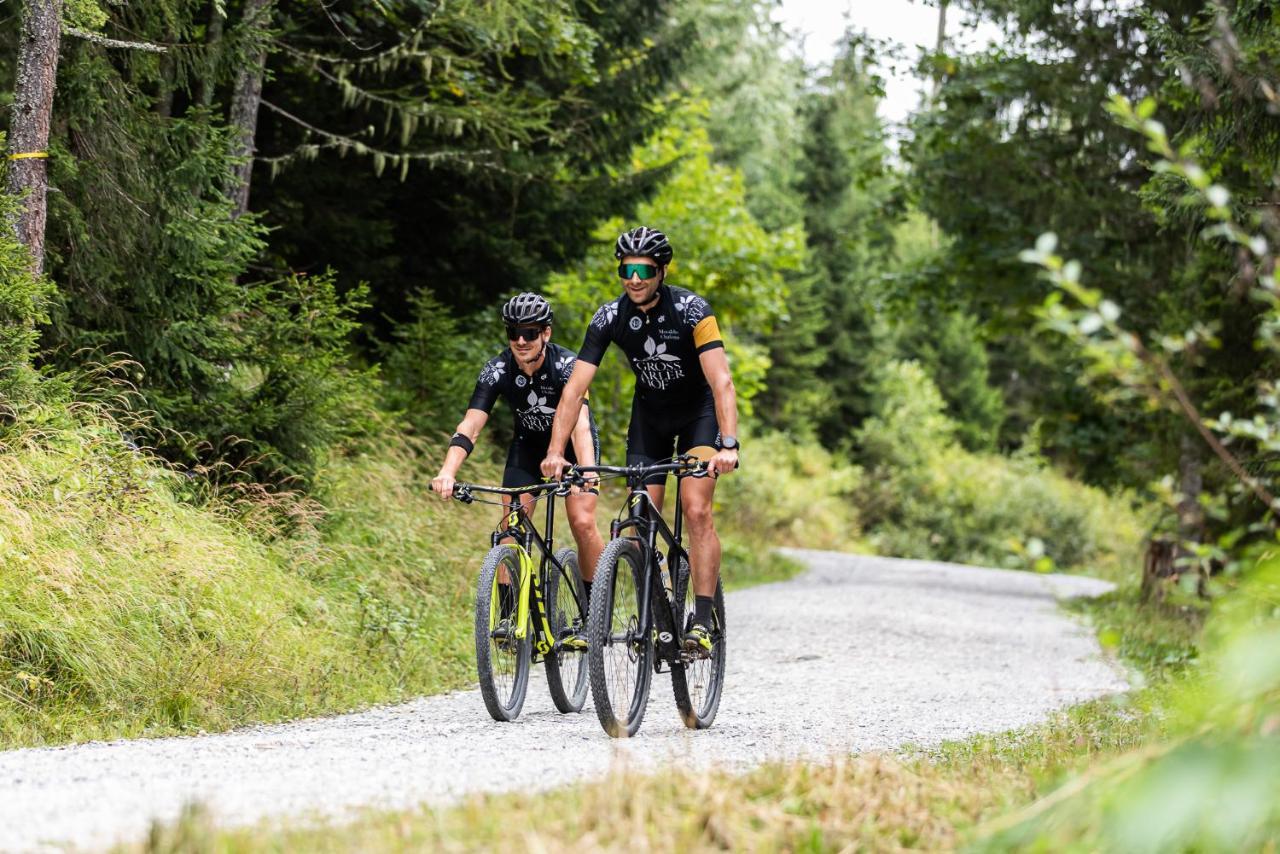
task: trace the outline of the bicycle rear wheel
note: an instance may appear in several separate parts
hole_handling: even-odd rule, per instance
[[[479,576],[475,608],[475,638],[478,678],[486,708],[494,719],[500,721],[514,721],[520,714],[527,691],[531,654],[531,633],[526,625],[525,638],[517,640],[514,636],[516,618],[521,600],[528,592],[520,588],[520,561],[515,549],[505,544],[492,549],[485,558]],[[509,613],[510,632],[504,635],[498,631],[504,609]]]
[[[607,543],[597,565],[588,617],[588,655],[592,698],[600,723],[611,737],[631,737],[639,730],[646,709],[652,673],[653,646],[651,637],[639,625],[640,603],[644,571],[638,546],[630,539],[618,538]]]
[[[699,658],[682,652],[682,663],[672,667],[672,685],[678,709],[686,726],[695,729],[704,729],[711,726],[717,713],[722,693],[726,654],[725,609],[722,583],[718,580],[714,598],[711,629],[713,648],[709,658]],[[676,601],[682,604],[678,625],[682,633],[688,630],[694,612],[695,598],[689,564],[681,558],[677,574]]]
[[[580,575],[577,556],[573,550],[566,548],[557,552],[556,559],[563,568],[563,572],[552,566],[548,567],[547,592],[548,621],[554,641],[561,641],[566,637],[585,631],[585,615],[581,612],[585,603],[585,589]],[[579,713],[584,706],[588,689],[588,667],[586,650],[560,646],[546,656],[545,661],[549,691],[556,708],[563,713]]]

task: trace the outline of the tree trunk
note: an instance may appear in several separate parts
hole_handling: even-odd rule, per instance
[[[216,76],[219,64],[216,58],[222,37],[224,24],[224,18],[218,2],[210,3],[210,13],[205,42],[210,60],[197,82],[195,100],[201,107],[209,107],[212,103],[217,84]]]
[[[21,211],[13,224],[17,238],[31,254],[33,273],[42,274],[45,235],[47,179],[47,152],[60,46],[62,0],[27,0],[24,6],[18,57],[15,93],[8,136],[8,192],[24,198]]]
[[[949,0],[939,0],[939,9],[935,51],[936,61],[940,61],[940,58],[944,51],[946,40],[946,17]],[[933,79],[933,88],[930,99],[935,101],[940,90],[943,76],[940,68],[935,68]]]
[[[232,218],[237,218],[248,210],[249,197],[257,119],[261,98],[266,55],[265,33],[269,22],[272,0],[247,0],[244,11],[245,23],[251,38],[257,46],[251,53],[243,68],[237,73],[233,90],[229,121],[239,137],[232,152],[245,160],[235,166],[228,193],[235,204]]]
[[[1200,543],[1203,539],[1205,522],[1203,511],[1198,499],[1203,487],[1201,447],[1195,436],[1184,432],[1180,438],[1179,475],[1179,489],[1182,497],[1177,504],[1180,537],[1185,541]]]

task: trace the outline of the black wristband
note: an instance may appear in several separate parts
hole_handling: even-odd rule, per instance
[[[461,447],[468,455],[474,450],[474,443],[466,436],[456,431],[452,437],[449,444],[450,447]]]

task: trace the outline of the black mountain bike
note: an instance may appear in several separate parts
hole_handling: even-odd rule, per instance
[[[581,484],[583,474],[625,477],[630,488],[626,504],[611,525],[611,537],[596,567],[587,627],[589,672],[593,702],[602,727],[613,737],[631,737],[639,730],[646,710],[652,674],[670,671],[676,702],[686,726],[697,729],[711,727],[717,712],[723,687],[726,647],[725,611],[722,585],[718,581],[714,599],[712,633],[713,649],[709,656],[684,651],[682,639],[692,619],[695,599],[688,556],[681,543],[682,523],[680,490],[676,493],[674,530],[668,526],[652,502],[643,484],[646,476],[662,472],[676,474],[678,483],[686,476],[706,476],[705,464],[687,455],[669,463],[623,467],[595,466],[571,468],[570,478]]]
[[[549,689],[554,704],[561,713],[580,712],[586,700],[588,671],[586,651],[578,639],[583,629],[586,599],[575,550],[564,548],[554,551],[554,499],[568,494],[569,484],[551,483],[511,489],[460,483],[455,485],[454,498],[468,504],[475,502],[505,505],[509,511],[499,528],[491,534],[491,548],[481,566],[475,604],[475,637],[478,677],[485,706],[496,721],[513,721],[519,716],[526,696],[531,662],[545,661]],[[521,494],[534,494],[537,500],[546,500],[545,540],[515,497]],[[510,497],[510,502],[496,502],[475,498],[476,492]]]

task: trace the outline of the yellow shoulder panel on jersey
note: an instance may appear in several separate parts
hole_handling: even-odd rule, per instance
[[[706,344],[722,340],[721,336],[715,316],[706,316],[694,328],[693,333],[694,337],[695,347],[700,348]]]

